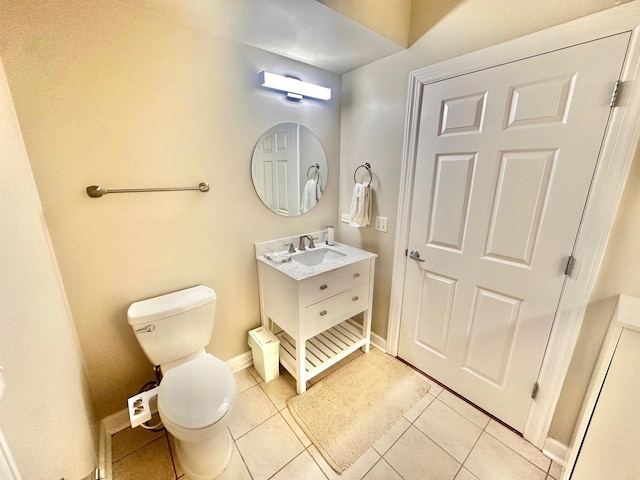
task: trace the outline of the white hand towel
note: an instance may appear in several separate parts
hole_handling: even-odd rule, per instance
[[[371,217],[371,192],[369,183],[355,183],[352,198],[350,210],[350,218],[349,225],[355,227],[365,227],[370,225]]]
[[[301,205],[301,213],[305,213],[315,206],[319,198],[318,191],[318,185],[315,179],[309,179],[306,183],[303,190]]]

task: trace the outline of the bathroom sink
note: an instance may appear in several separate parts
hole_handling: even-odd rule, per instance
[[[309,250],[292,255],[292,260],[306,266],[315,266],[330,261],[342,258],[347,255],[345,253],[327,248],[319,248],[317,249]]]

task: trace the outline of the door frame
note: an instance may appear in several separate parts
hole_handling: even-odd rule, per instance
[[[414,71],[410,73],[404,138],[397,228],[395,240],[387,344],[387,351],[397,357],[398,351],[405,272],[408,259],[405,254],[408,243],[420,113],[423,85],[478,71],[624,32],[631,32],[631,38],[621,76],[623,83],[616,108],[612,110],[573,254],[576,259],[572,277],[566,280],[538,380],[540,388],[530,410],[523,434],[525,438],[539,448],[543,448],[578,337],[582,323],[605,251],[626,180],[640,137],[640,89],[637,85],[640,75],[640,2],[631,2],[554,27]]]

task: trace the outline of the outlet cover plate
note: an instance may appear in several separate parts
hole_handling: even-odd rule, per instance
[[[388,217],[376,216],[375,219],[375,230],[381,231],[383,232],[387,232],[388,226]]]

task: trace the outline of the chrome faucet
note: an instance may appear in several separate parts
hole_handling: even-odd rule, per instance
[[[309,239],[309,243],[308,248],[311,249],[315,248],[314,239],[311,235],[301,235],[299,239],[299,246],[298,251],[302,251],[306,250],[305,245],[305,238]]]

